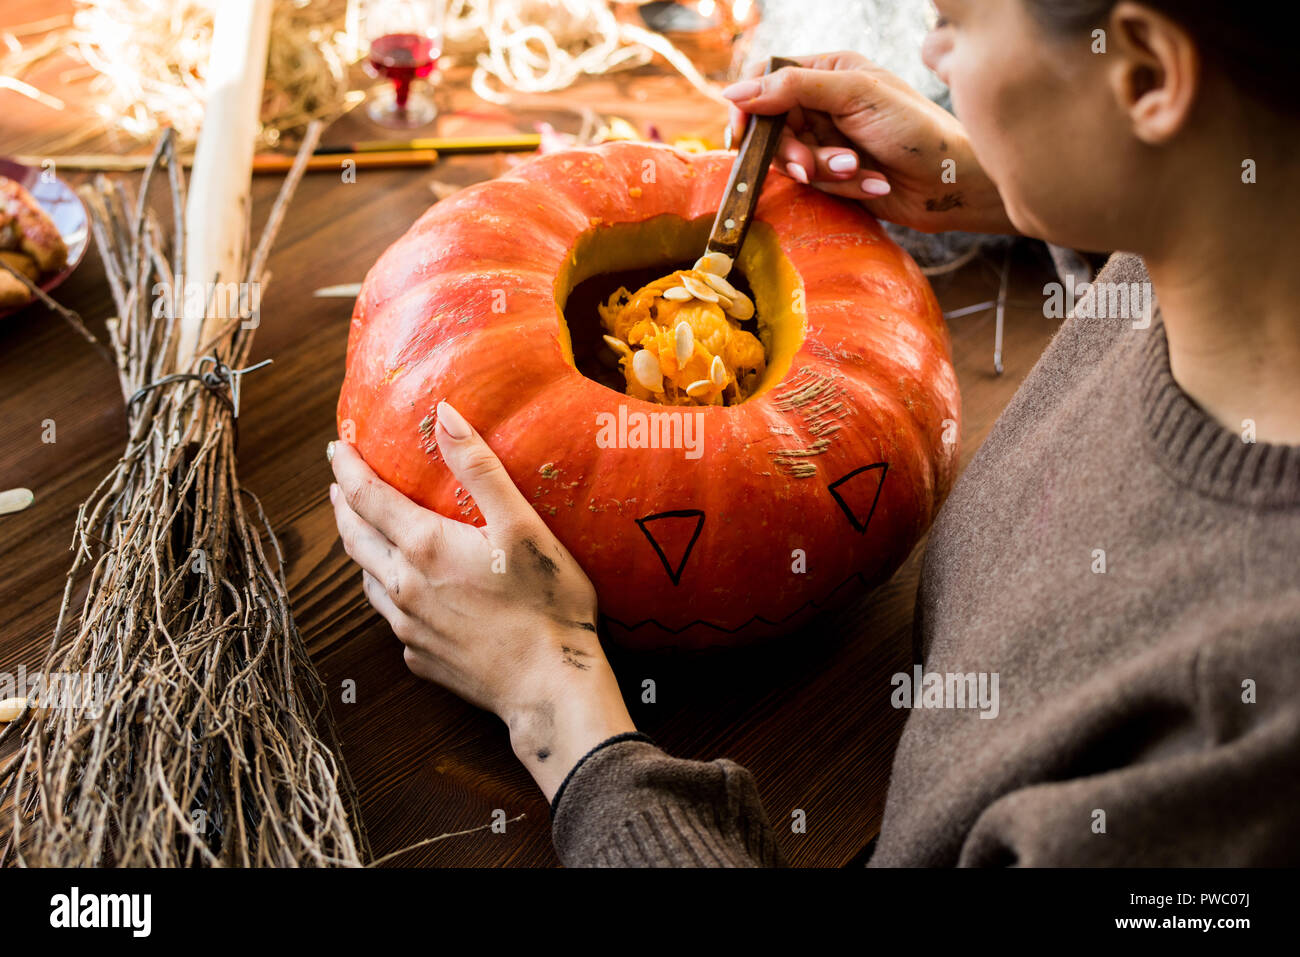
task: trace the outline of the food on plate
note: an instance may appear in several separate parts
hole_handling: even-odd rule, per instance
[[[0,260],[34,282],[38,282],[60,271],[67,264],[68,250],[54,222],[29,193],[16,181],[0,176]],[[7,270],[0,270],[0,309],[23,305],[32,298],[30,291],[21,281]]]

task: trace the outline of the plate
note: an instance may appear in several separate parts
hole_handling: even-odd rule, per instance
[[[73,189],[60,179],[42,170],[0,158],[0,175],[15,181],[28,191],[39,205],[51,218],[63,239],[68,251],[67,265],[58,273],[40,283],[40,288],[48,293],[61,284],[81,262],[88,245],[88,215],[84,205]],[[0,319],[33,304],[29,303],[0,310]]]

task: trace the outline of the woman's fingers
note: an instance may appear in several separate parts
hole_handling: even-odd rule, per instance
[[[415,621],[407,615],[423,604],[420,600],[423,573],[434,571],[437,563],[444,562],[453,565],[466,559],[448,553],[451,548],[424,548],[421,552],[403,554],[395,545],[352,510],[335,485],[330,490],[340,537],[347,555],[363,569],[363,588],[372,605],[386,618],[400,638],[407,641],[416,629],[406,627]],[[413,561],[422,563],[418,568]]]
[[[729,104],[728,111],[727,129],[730,134],[729,146],[733,148],[738,147],[745,123],[747,114],[741,111],[733,104]]]
[[[450,684],[446,670],[437,656],[425,650],[418,638],[423,638],[426,643],[430,632],[397,607],[380,582],[368,572],[363,571],[363,591],[371,605],[389,624],[395,635],[403,645],[403,659],[409,670],[419,677],[445,685]]]
[[[412,532],[425,524],[427,517],[437,515],[419,506],[376,476],[357,451],[348,443],[337,441],[332,444],[331,465],[346,504],[358,516],[391,542],[404,549],[412,544]]]
[[[728,124],[731,134],[731,146],[738,147],[741,141],[747,121],[748,114],[732,104],[728,106]],[[759,60],[750,64],[742,71],[738,81],[761,76],[766,68],[766,60]]]
[[[374,609],[387,620],[396,635],[401,639],[409,640],[413,631],[408,626],[411,622],[405,612],[398,608],[377,577],[368,570],[363,570],[363,592]]]
[[[816,158],[817,179],[821,180],[840,181],[851,178],[860,171],[859,158],[855,151],[838,148],[817,147],[813,152]]]
[[[775,155],[777,165],[793,178],[802,183],[808,184],[816,172],[817,163],[816,156],[812,148],[787,128],[782,134]]]
[[[863,55],[854,51],[834,51],[836,52],[801,55],[782,58],[792,61],[798,67],[831,71],[879,69],[875,64]],[[765,58],[751,63],[740,72],[737,82],[760,77],[766,74],[768,62]]]
[[[348,504],[338,485],[332,484],[330,488],[330,497],[334,508],[337,527],[346,552],[362,568],[382,579],[386,578],[392,565],[399,557],[393,543],[370,524],[359,517]]]
[[[473,498],[490,528],[511,529],[537,519],[536,512],[519,491],[497,457],[473,428],[450,404],[444,401],[438,404],[436,435],[439,448],[451,471]]]
[[[750,114],[743,112],[732,105],[728,107],[729,113],[728,123],[731,128],[732,139],[731,146],[738,149],[743,141],[743,137],[746,130]],[[802,130],[808,125],[801,107],[795,106],[787,114],[783,135]]]
[[[746,113],[771,114],[786,112],[797,106],[826,113],[833,117],[841,117],[877,107],[887,94],[876,75],[864,70],[834,70],[799,67],[784,67],[772,73],[741,80],[723,89],[722,95],[732,101],[736,108]]]
[[[829,147],[813,145],[787,133],[780,142],[776,155],[776,165],[793,178],[802,183],[814,185],[836,195],[859,200],[879,197],[890,193],[890,187],[885,176],[855,150],[842,147]]]
[[[842,133],[830,115],[822,109],[806,108],[813,105],[801,100],[789,108],[787,118],[787,128],[783,131],[776,155],[778,166],[799,182],[807,183],[818,181],[840,182],[857,178],[863,166],[854,143]],[[733,104],[729,109],[731,120],[743,123],[747,115]],[[825,63],[826,57],[804,57],[801,62],[809,65]],[[778,82],[776,75],[768,75],[766,82]],[[749,79],[763,80],[759,74]],[[846,65],[840,64],[836,69],[847,69]],[[828,69],[819,65],[818,69]]]
[[[878,70],[877,66],[861,54],[851,51],[838,51],[830,53],[788,57],[801,67],[825,71]],[[744,132],[748,113],[733,103],[728,108],[728,125],[732,138],[732,145],[738,145]],[[767,60],[758,60],[744,69],[734,86],[749,80],[764,77],[767,65]],[[799,130],[804,128],[803,108],[812,104],[796,103],[789,108],[787,121],[792,128]],[[782,112],[778,110],[757,110],[753,112]]]
[[[815,187],[833,195],[860,201],[878,199],[888,195],[892,192],[892,187],[883,175],[873,171],[862,171],[847,180],[841,181],[822,180],[812,183]]]
[[[465,567],[482,560],[487,546],[480,530],[421,507],[377,477],[350,445],[336,441],[331,461],[340,483],[331,486],[330,493],[340,537],[349,556],[378,582],[397,607],[411,610],[418,601],[421,576],[439,576],[440,570]],[[351,483],[354,492],[349,496],[345,483]]]
[[[833,140],[834,145],[820,140],[809,131],[795,135],[787,129],[780,139],[775,156],[776,164],[793,178],[804,183],[819,180],[841,181],[850,178],[862,168],[857,150]]]

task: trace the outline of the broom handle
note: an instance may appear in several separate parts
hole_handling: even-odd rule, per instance
[[[202,309],[187,309],[183,319],[177,354],[177,370],[190,372],[199,343],[206,340],[205,327],[232,317],[220,314],[235,296],[206,296],[208,282],[240,282],[244,280],[246,236],[249,225],[250,183],[266,65],[272,0],[223,0],[217,5],[206,84],[206,110],[195,154],[186,207],[185,248],[185,282],[200,284],[205,300],[213,300],[213,315],[204,315]]]

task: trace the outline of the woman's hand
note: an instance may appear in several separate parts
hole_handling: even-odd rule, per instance
[[[514,485],[496,456],[456,410],[443,402],[438,407],[436,439],[443,458],[462,486],[472,495],[487,524],[482,528],[455,521],[419,506],[379,479],[350,444],[331,442],[331,461],[337,483],[329,490],[345,552],[362,567],[364,593],[405,646],[405,662],[413,672],[500,716],[507,723],[513,748],[550,800],[568,771],[586,751],[609,736],[635,730],[596,634],[596,597],[590,581]]]
[[[962,125],[951,114],[911,88],[904,81],[855,52],[840,52],[795,58],[801,67],[784,67],[764,76],[762,63],[754,65],[746,77],[722,91],[733,103],[729,120],[734,139],[738,141],[748,114],[789,113],[774,162],[792,177],[839,196],[862,201],[877,217],[924,232],[960,231],[1014,233],[997,190],[976,159]]]

